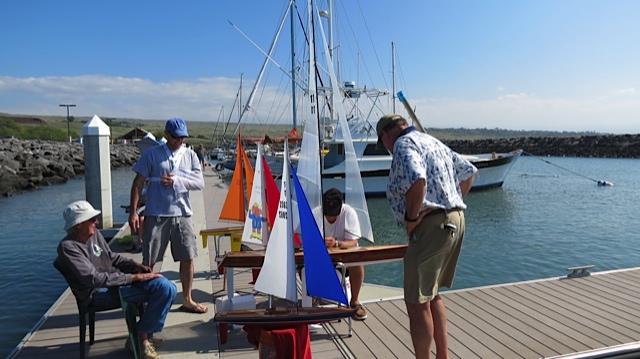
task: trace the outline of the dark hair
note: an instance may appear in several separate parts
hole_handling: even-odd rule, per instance
[[[327,216],[338,216],[341,212],[343,201],[342,194],[339,190],[335,188],[331,188],[324,193],[323,198],[323,214]]]

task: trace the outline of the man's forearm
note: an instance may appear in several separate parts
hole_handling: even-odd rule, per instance
[[[475,176],[473,175],[467,179],[461,182],[460,183],[460,187],[461,193],[463,197],[467,195],[471,189]]]
[[[130,213],[136,213],[137,209],[138,209],[138,205],[140,198],[140,193],[142,186],[144,182],[144,177],[138,175],[137,174],[132,184],[130,196]]]
[[[414,183],[405,194],[405,218],[417,218],[420,212],[424,198],[426,190],[426,183],[424,179],[420,179]]]

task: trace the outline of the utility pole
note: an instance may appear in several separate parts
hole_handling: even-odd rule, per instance
[[[74,104],[60,104],[59,107],[66,107],[67,114],[66,114],[68,134],[68,139],[70,144],[72,142],[70,134],[70,119],[69,108],[72,107],[76,107],[76,105]]]

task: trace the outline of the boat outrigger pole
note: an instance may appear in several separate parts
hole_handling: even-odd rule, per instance
[[[416,115],[414,111],[411,107],[404,95],[402,91],[398,91],[397,96],[399,100],[404,106],[409,115],[413,122],[413,124],[419,131],[424,132],[426,132],[425,131],[422,125]]]

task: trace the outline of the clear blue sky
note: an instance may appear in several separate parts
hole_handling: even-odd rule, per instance
[[[640,133],[640,1],[565,0],[441,1],[422,0],[396,1],[337,0],[336,11],[342,77],[379,88],[391,89],[390,41],[395,41],[398,51],[398,88],[403,89],[428,127],[494,127],[519,129],[578,130]],[[263,48],[268,48],[286,1],[90,1],[4,0],[0,6],[0,112],[34,114],[64,114],[58,103],[77,103],[74,114],[160,119],[176,116],[199,121],[216,121],[221,106],[231,108],[241,72],[248,89],[253,82],[263,59],[261,54],[227,23],[230,19]],[[285,33],[278,49],[284,53],[289,43]],[[277,61],[289,66],[284,54]]]

